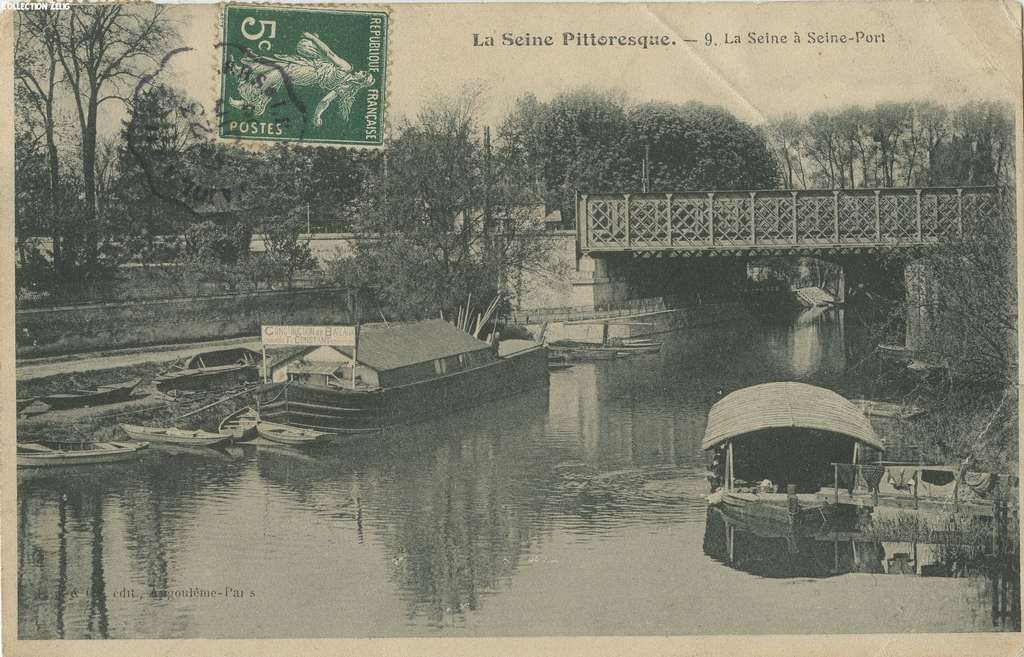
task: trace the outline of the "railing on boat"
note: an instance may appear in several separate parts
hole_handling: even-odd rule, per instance
[[[867,491],[870,495],[870,506],[878,506],[881,500],[899,506],[911,504],[913,509],[919,509],[923,503],[949,505],[958,511],[962,505],[974,506],[1006,504],[1017,510],[1017,494],[999,494],[1000,486],[1004,484],[1014,491],[1018,485],[1018,476],[1000,473],[967,472],[962,466],[944,465],[934,465],[888,461],[859,464],[849,463],[832,463],[834,474],[834,490],[830,496],[836,505],[841,502],[840,491],[847,491],[846,501],[868,506],[864,493],[858,497],[853,491]],[[980,477],[992,494],[988,499],[975,494],[965,497],[962,493],[962,484],[971,487],[965,480],[968,476]],[[952,484],[952,492],[944,496],[922,496],[920,490],[922,482],[930,485],[945,486]],[[921,479],[924,472],[948,472],[953,478],[945,484],[932,484]],[[870,468],[870,477],[865,477],[865,468]],[[880,490],[884,482],[889,489],[884,492]],[[869,480],[875,480],[875,485],[871,485]]]

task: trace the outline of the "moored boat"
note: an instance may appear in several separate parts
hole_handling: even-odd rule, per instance
[[[18,443],[16,456],[18,468],[65,466],[85,464],[118,462],[134,458],[150,444],[146,442],[128,443],[108,442],[57,443],[41,442]]]
[[[343,434],[377,432],[387,427],[435,417],[527,391],[546,388],[549,383],[547,350],[542,344],[499,355],[492,346],[443,321],[429,320],[416,323],[362,326],[358,350],[345,346],[308,347],[280,357],[268,367],[275,385],[265,390],[272,400],[259,406],[261,419],[290,426]]]
[[[338,436],[334,433],[314,430],[261,420],[256,423],[256,430],[260,438],[273,442],[292,446],[321,444],[329,442]]]
[[[181,362],[177,363],[170,369],[162,373],[153,380],[157,388],[161,393],[170,390],[190,390],[218,384],[232,384],[256,381],[259,377],[260,354],[250,349],[239,347],[198,353]]]
[[[190,446],[200,446],[217,447],[232,442],[233,436],[199,430],[189,430],[174,428],[150,427],[121,423],[122,430],[134,440]]]
[[[827,389],[796,382],[777,382],[748,387],[729,394],[712,406],[702,444],[703,449],[716,452],[712,467],[712,492],[708,498],[709,505],[736,519],[753,520],[778,525],[795,534],[813,534],[825,527],[847,527],[857,522],[857,510],[832,504],[817,494],[824,488],[834,486],[835,463],[856,463],[874,452],[881,453],[885,448],[861,410],[848,400]]]
[[[58,393],[42,396],[41,400],[54,410],[64,410],[83,407],[109,404],[129,400],[134,389],[140,384],[140,378],[127,381],[100,386],[94,389],[81,389],[66,393]]]
[[[231,436],[235,443],[249,441],[257,437],[258,433],[256,426],[259,419],[254,409],[247,407],[242,407],[225,417],[220,423],[218,429],[219,434]]]

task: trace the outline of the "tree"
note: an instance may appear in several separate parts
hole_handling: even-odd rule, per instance
[[[317,265],[317,261],[312,252],[308,237],[303,239],[302,234],[306,228],[305,214],[294,211],[283,220],[264,222],[262,233],[265,249],[265,257],[262,262],[274,275],[275,279],[284,281],[288,290],[292,290],[295,274],[300,271],[314,269]]]
[[[788,114],[781,117],[769,119],[764,126],[765,140],[768,144],[776,160],[780,165],[782,173],[782,183],[785,189],[807,188],[807,179],[803,161],[804,157],[803,150],[804,126],[800,119],[795,114]]]
[[[629,127],[627,138],[628,177],[618,183],[623,187],[619,191],[639,191],[638,177],[645,154],[649,154],[650,190],[656,191],[719,189],[763,189],[776,187],[777,170],[762,134],[723,109],[696,102],[689,102],[682,105],[667,103],[646,103],[630,107],[627,116]]]
[[[521,169],[521,154],[503,142],[494,150],[488,149],[476,116],[481,92],[471,90],[455,98],[438,98],[411,120],[403,123],[387,149],[387,162],[379,161],[381,175],[368,178],[352,217],[361,238],[354,258],[332,262],[333,276],[345,285],[360,289],[401,317],[437,316],[438,310],[450,312],[471,297],[485,306],[519,268],[528,267],[547,256],[543,246],[524,247],[531,234],[540,230],[533,221],[534,197],[522,184],[530,176]]]
[[[22,219],[20,237],[26,237],[24,219],[32,214],[48,217],[44,224],[37,224],[32,228],[51,237],[51,254],[54,268],[60,278],[69,277],[74,263],[73,253],[64,248],[66,239],[73,244],[76,240],[67,232],[75,229],[73,224],[65,225],[58,210],[58,201],[62,196],[59,154],[57,144],[58,120],[56,106],[57,88],[61,81],[54,33],[57,25],[57,11],[52,9],[17,13],[15,53],[14,65],[17,84],[16,89],[19,124],[24,128],[16,141],[23,147],[16,158],[17,167],[24,173],[29,164],[26,157],[29,151],[24,147],[35,132],[41,134],[45,152],[45,168],[47,179],[47,194],[27,213],[24,206],[17,216]],[[18,188],[22,193],[26,188],[27,178],[22,174]]]
[[[141,66],[147,63],[155,68],[169,49],[168,45],[177,36],[166,15],[166,7],[154,6],[102,5],[90,6],[78,5],[69,10],[58,12],[52,26],[43,35],[48,49],[52,48],[62,69],[64,86],[71,95],[80,134],[80,153],[85,215],[85,263],[87,267],[95,265],[99,256],[98,240],[97,171],[98,115],[103,104],[115,100],[126,101],[122,93],[142,75]]]
[[[532,171],[547,205],[559,207],[563,217],[574,221],[575,193],[642,192],[645,158],[649,167],[649,190],[768,188],[776,184],[777,171],[762,134],[721,108],[693,102],[683,104],[659,103],[630,104],[622,94],[583,89],[565,92],[543,104],[530,95],[520,99],[498,132],[525,169]]]
[[[249,243],[252,233],[240,228],[238,224],[223,226],[208,220],[188,226],[184,233],[180,264],[188,269],[194,277],[196,286],[195,293],[200,294],[200,284],[204,281],[218,284],[233,292],[241,281],[249,279],[246,270],[239,265],[249,256]]]
[[[958,380],[983,385],[1015,385],[1017,376],[1017,298],[1016,233],[1012,195],[1004,189],[1001,203],[974,225],[964,239],[943,244],[922,262],[933,292],[921,300],[935,324],[924,347],[935,362],[945,363]]]
[[[897,164],[899,153],[899,140],[912,118],[912,105],[905,103],[896,103],[888,102],[877,105],[867,116],[868,126],[868,132],[878,148],[878,162],[881,173],[880,184],[884,187],[892,187],[896,185],[897,177]]]
[[[620,93],[581,88],[559,94],[543,104],[530,94],[518,99],[512,111],[499,128],[498,134],[522,165],[530,169],[546,205],[559,209],[564,220],[575,221],[575,193],[606,191],[621,186],[625,180],[639,181],[639,170],[632,170],[633,165],[642,154],[629,154],[624,138],[629,129],[626,98]]]

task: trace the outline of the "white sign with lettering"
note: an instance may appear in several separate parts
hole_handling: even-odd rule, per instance
[[[356,338],[356,328],[352,326],[315,326],[293,325],[263,325],[262,330],[262,341],[265,346],[354,346]]]

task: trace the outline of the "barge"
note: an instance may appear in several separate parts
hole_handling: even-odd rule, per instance
[[[358,346],[315,346],[281,355],[268,366],[267,376],[273,381],[265,390],[259,416],[272,422],[341,434],[373,432],[392,426],[432,418],[549,385],[547,350],[541,344],[500,356],[493,346],[439,319],[402,324],[371,324],[361,328]]]

